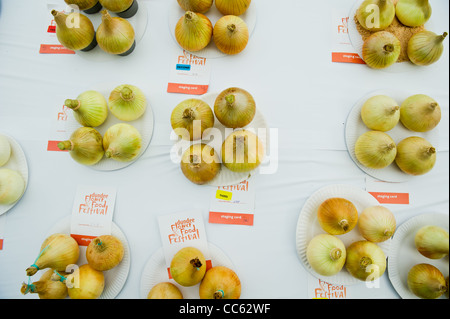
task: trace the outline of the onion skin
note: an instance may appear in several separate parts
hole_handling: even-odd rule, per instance
[[[56,34],[59,42],[65,47],[72,50],[77,51],[87,48],[95,39],[96,33],[93,25],[89,18],[82,14],[77,12],[74,12],[67,14],[52,9],[51,13],[54,17],[56,25]],[[67,24],[68,21],[79,21],[79,27],[71,26],[70,28]]]
[[[54,272],[53,269],[49,269],[40,277],[39,281],[34,282],[30,285],[23,283],[21,289],[22,294],[33,293],[37,293],[40,299],[64,299],[68,296],[68,292],[66,284],[60,281],[55,281],[51,279]]]
[[[142,138],[140,133],[133,125],[126,123],[119,123],[108,128],[103,137],[103,147],[105,151],[105,157],[121,162],[129,162],[135,160],[140,154],[142,147]]]
[[[199,51],[205,48],[211,41],[213,33],[213,27],[211,21],[204,15],[200,13],[195,13],[191,11],[187,11],[179,20],[176,25],[175,30],[175,36],[176,40],[180,46],[184,49],[188,51],[194,52]]]
[[[74,286],[68,289],[68,294],[71,299],[98,299],[101,295],[104,289],[105,281],[103,272],[95,270],[88,264],[84,264],[75,270],[71,275],[67,276],[67,280],[71,282]]]
[[[243,51],[246,47],[248,43],[249,39],[249,33],[247,25],[244,20],[237,16],[231,15],[221,17],[214,26],[213,31],[213,40],[217,48],[222,52],[229,55],[234,55],[239,53]]]
[[[432,64],[438,61],[441,57],[444,49],[443,42],[449,33],[445,32],[443,34],[438,36],[433,32],[424,30],[413,35],[410,39],[408,43],[407,52],[410,61],[416,65],[427,66]]]
[[[327,234],[319,234],[310,241],[307,247],[307,260],[311,267],[319,274],[325,276],[332,276],[338,273],[344,266],[346,258],[346,249],[344,244],[338,237]]]
[[[317,213],[318,221],[323,230],[332,235],[341,235],[347,233],[353,229],[357,225],[358,217],[358,212],[356,208],[352,202],[346,199],[345,198],[330,198],[321,203],[318,209]]]
[[[345,265],[346,268],[352,276],[362,281],[374,281],[383,275],[386,269],[386,257],[382,249],[374,243],[364,240],[360,241],[354,242],[349,246],[347,248],[347,257]]]
[[[103,139],[101,135],[98,131],[93,128],[89,127],[81,127],[72,133],[70,140],[59,142],[57,147],[61,150],[68,150],[72,158],[77,162],[83,165],[89,166],[98,163],[102,159],[104,154],[103,144]]]
[[[23,177],[18,171],[7,168],[0,168],[0,204],[5,205],[10,205],[18,201],[21,197],[25,191],[26,185],[25,181]]]
[[[397,154],[395,160],[398,167],[405,173],[416,176],[425,174],[432,170],[436,161],[436,150],[428,141],[421,137],[411,136],[401,141],[397,146]]]
[[[232,270],[226,267],[222,266],[213,267],[207,271],[200,285],[199,289],[199,293],[200,299],[239,299],[241,294],[241,283],[239,278],[237,274]]]
[[[393,21],[395,17],[395,6],[391,0],[365,0],[360,6],[357,11],[357,18],[362,27],[367,30],[372,31],[380,31],[385,29],[390,26]],[[367,23],[369,18],[372,18],[377,12],[374,12],[371,7],[375,5],[378,7],[378,15],[378,19],[374,21],[370,20],[370,23]],[[377,21],[379,25],[375,25]],[[375,24],[372,26],[371,22]]]
[[[392,129],[396,126],[400,119],[400,107],[396,101],[389,97],[384,95],[377,95],[366,100],[361,109],[361,117],[364,123],[368,128],[372,130],[386,132]]]
[[[131,121],[135,120],[139,118],[145,113],[147,105],[147,101],[145,96],[141,89],[136,86],[128,84],[124,84],[116,87],[110,94],[108,101],[108,105],[109,109],[114,116],[119,119],[123,121]]]
[[[230,134],[225,140],[222,145],[222,162],[225,167],[234,172],[248,172],[257,168],[261,163],[264,157],[264,146],[255,134],[247,130],[238,130]]]
[[[403,24],[409,27],[418,27],[424,25],[430,18],[432,13],[432,9],[430,5],[428,0],[399,0],[396,5],[396,15],[399,21]]]
[[[183,296],[181,292],[178,288],[178,287],[173,284],[169,282],[161,282],[152,287],[150,291],[147,296],[147,299],[183,299]]]
[[[380,31],[374,33],[364,41],[362,52],[362,57],[366,64],[370,67],[376,69],[383,69],[388,67],[396,63],[400,55],[401,51],[401,44],[397,37],[393,34],[389,32],[385,31]]]
[[[435,128],[441,122],[441,109],[438,103],[432,98],[424,94],[417,94],[409,97],[401,103],[400,114],[400,120],[404,126],[410,130],[417,132],[428,132]]]
[[[391,137],[386,133],[378,131],[370,131],[361,135],[357,140],[355,146],[355,155],[358,161],[363,165],[369,168],[376,169],[380,169],[389,166],[395,159],[397,152],[397,147]]]
[[[213,4],[213,0],[177,0],[177,1],[181,8],[185,11],[191,11],[204,14],[205,13],[209,11]]]
[[[81,124],[82,126],[95,127],[99,126],[104,123],[107,118],[108,114],[108,105],[104,96],[100,93],[93,90],[89,90],[84,92],[77,96],[76,100],[68,99],[65,100],[65,106],[66,106],[74,111],[73,115],[77,122]]]
[[[407,284],[409,289],[418,297],[422,299],[436,299],[443,295],[447,290],[447,286],[445,278],[439,269],[432,265],[424,263],[416,265],[412,267],[408,273],[407,280]]]
[[[221,167],[220,159],[216,152],[208,144],[193,144],[185,152],[182,157],[180,165],[182,171],[186,178],[195,184],[200,185],[206,184],[215,178],[220,171]]]
[[[119,17],[111,17],[107,10],[102,10],[102,21],[97,30],[96,37],[98,44],[102,50],[110,54],[121,55],[127,54],[131,50],[132,50],[135,43],[135,32],[133,26],[126,19]]]
[[[235,87],[231,87],[221,92],[216,98],[214,106],[214,113],[219,121],[221,123],[226,127],[235,129],[244,127],[251,123],[256,113],[256,103],[253,97],[250,93],[243,89]]]
[[[106,271],[111,269],[115,267],[122,261],[124,254],[124,248],[122,243],[117,237],[110,235],[101,235],[92,240],[89,244],[86,250],[86,258],[89,265],[94,269],[100,271]]]
[[[204,132],[214,126],[214,114],[210,106],[205,102],[199,99],[192,98],[183,101],[174,108],[171,114],[171,120],[170,118],[172,129],[183,139],[192,141],[201,139]]]
[[[202,252],[198,249],[194,247],[184,247],[177,252],[174,256],[171,261],[170,268],[170,272],[172,277],[176,282],[182,286],[187,287],[193,286],[197,284],[202,280],[205,275],[206,269],[206,261],[204,256]]]
[[[417,250],[424,256],[431,259],[439,259],[443,258],[449,254],[449,233],[444,229],[437,226],[429,225],[423,227],[419,229],[415,236],[415,245]]]
[[[238,16],[244,14],[247,10],[251,4],[251,0],[215,0],[215,4],[220,13],[224,15],[234,15]]]
[[[358,222],[358,228],[362,236],[367,240],[376,243],[384,242],[393,236],[396,228],[396,221],[395,217],[391,211],[385,207],[377,205],[365,208],[359,217]]]

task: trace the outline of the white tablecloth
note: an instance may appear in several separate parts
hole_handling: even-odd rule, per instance
[[[385,88],[427,94],[438,100],[443,111],[436,167],[429,173],[406,183],[412,203],[392,207],[399,225],[416,215],[427,213],[449,214],[449,41],[445,40],[445,51],[439,63],[409,72],[375,71],[364,65],[331,62],[332,35],[331,20],[334,10],[344,7],[349,11],[355,0],[334,0],[312,1],[285,0],[279,1],[257,0],[257,25],[246,49],[240,55],[210,60],[212,67],[209,92],[218,92],[230,86],[239,86],[251,92],[272,128],[278,129],[278,170],[273,174],[253,176],[256,194],[254,227],[213,224],[207,223],[212,188],[190,184],[169,157],[171,146],[167,134],[170,130],[170,114],[174,106],[188,96],[166,93],[170,66],[178,46],[173,40],[167,23],[169,0],[141,0],[143,9],[148,10],[148,24],[145,35],[132,55],[122,60],[95,61],[75,55],[38,54],[44,32],[42,26],[48,18],[47,1],[17,0],[1,0],[0,5],[0,132],[14,137],[23,148],[29,164],[29,184],[23,197],[12,210],[0,216],[0,235],[4,240],[4,246],[0,253],[0,298],[37,298],[31,294],[23,296],[20,292],[21,283],[27,280],[25,269],[32,263],[47,232],[56,222],[70,214],[77,185],[87,184],[116,186],[117,192],[114,221],[126,234],[131,250],[131,267],[127,281],[117,298],[140,298],[139,289],[142,271],[146,261],[162,246],[157,221],[158,216],[192,208],[200,209],[204,215],[208,240],[223,251],[233,263],[243,285],[242,298],[310,298],[309,275],[297,257],[295,235],[298,216],[307,198],[318,189],[333,184],[347,184],[365,189],[367,175],[354,164],[346,150],[344,128],[347,116],[356,101],[372,91]],[[91,86],[112,81],[135,83],[146,89],[155,117],[155,129],[152,142],[141,158],[126,169],[110,172],[97,171],[77,164],[65,153],[49,152],[46,148],[53,122],[51,118],[56,106],[69,96],[75,96]],[[355,298],[400,298],[385,273],[379,289],[369,289],[363,283],[350,287]],[[433,30],[438,33],[448,30],[449,1],[435,0],[433,4]]]

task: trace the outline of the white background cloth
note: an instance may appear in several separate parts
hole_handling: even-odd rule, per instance
[[[407,182],[412,203],[392,207],[399,225],[416,215],[427,213],[449,214],[449,154],[448,150],[449,106],[449,39],[444,40],[445,50],[439,63],[409,72],[376,71],[362,65],[331,62],[332,35],[331,22],[333,10],[341,8],[350,11],[355,0],[331,0],[313,1],[283,0],[279,1],[257,0],[257,24],[246,49],[240,55],[210,60],[212,68],[209,92],[218,92],[230,86],[242,87],[252,93],[271,128],[278,128],[278,169],[274,174],[253,176],[256,194],[254,227],[212,224],[207,223],[212,188],[191,184],[169,157],[171,145],[167,142],[172,108],[189,96],[166,93],[170,66],[178,46],[171,36],[167,21],[169,0],[141,0],[143,9],[148,9],[148,25],[144,37],[131,55],[126,58],[98,61],[83,58],[78,55],[45,55],[38,52],[45,31],[42,26],[48,19],[47,0],[1,0],[0,5],[0,131],[14,137],[24,149],[29,165],[29,183],[25,194],[13,209],[0,217],[0,234],[4,239],[4,248],[0,253],[0,298],[38,298],[34,295],[20,295],[21,282],[27,281],[25,270],[35,259],[45,235],[54,224],[71,213],[75,192],[78,185],[91,184],[115,186],[117,191],[114,221],[125,233],[131,249],[131,267],[126,283],[117,298],[141,298],[139,289],[143,267],[152,254],[162,247],[157,221],[158,216],[182,210],[199,209],[203,212],[208,240],[223,251],[233,263],[243,285],[241,298],[309,298],[308,276],[297,255],[295,236],[298,216],[307,198],[318,189],[333,184],[347,184],[364,189],[366,174],[357,167],[351,159],[345,145],[344,128],[347,116],[356,101],[372,91],[385,88],[428,94],[438,100],[443,112],[436,166],[431,172]],[[146,91],[155,116],[155,129],[152,142],[141,158],[126,169],[110,172],[101,172],[77,164],[65,153],[48,152],[46,148],[55,106],[97,84],[111,82],[136,83]],[[369,289],[362,283],[351,287],[355,298],[400,298],[385,273],[379,289]],[[431,1],[433,8],[433,32],[449,31],[449,2],[445,0]]]

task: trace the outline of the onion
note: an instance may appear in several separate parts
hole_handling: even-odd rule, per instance
[[[138,10],[138,2],[135,0],[99,0],[101,4],[102,4],[104,8],[112,12],[115,12],[119,17],[126,18],[130,18],[134,16],[137,12]]]
[[[386,257],[382,249],[374,243],[363,240],[352,243],[347,249],[347,257],[345,265],[346,268],[353,277],[363,281],[374,281],[383,275],[386,269]]]
[[[108,106],[106,100],[102,94],[98,92],[93,90],[89,90],[82,93],[75,99],[65,99],[65,106],[66,106],[74,111],[73,115],[77,122],[84,126],[95,127],[99,126],[104,123],[107,117],[108,113]]]
[[[99,298],[103,291],[105,285],[105,281],[103,272],[94,269],[88,264],[84,264],[74,270],[74,272],[66,277],[66,284],[68,287],[68,294],[71,299],[95,299]]]
[[[241,292],[241,283],[239,278],[236,273],[232,270],[226,267],[222,266],[215,266],[208,270],[205,275],[199,287],[199,293],[200,299],[239,299]]]
[[[327,234],[318,234],[309,243],[307,247],[307,258],[308,262],[315,272],[324,276],[332,276],[338,273],[344,266],[346,258],[346,249],[344,244],[338,237]]]
[[[147,103],[146,97],[142,91],[137,87],[133,85],[127,84],[117,86],[110,94],[109,99],[109,108],[112,114],[119,119],[123,121],[132,121],[137,119],[141,117],[144,113],[146,109]]]
[[[25,181],[21,174],[17,171],[12,169],[6,168],[0,168],[0,204],[5,205],[10,205],[18,201],[24,193],[26,185]]]
[[[135,40],[135,32],[133,26],[126,19],[119,17],[111,17],[107,10],[102,10],[102,21],[97,30],[96,38],[99,45],[102,50],[108,53],[121,56],[126,56],[133,52],[136,43]]]
[[[171,114],[171,125],[175,133],[186,140],[198,140],[202,138],[204,132],[214,126],[214,114],[210,106],[205,102],[199,99],[192,98],[183,101],[174,108]]]
[[[181,292],[178,288],[178,287],[173,284],[169,282],[161,282],[152,287],[150,291],[147,296],[147,299],[183,299],[183,296]]]
[[[81,164],[90,166],[97,163],[103,158],[104,152],[102,141],[102,137],[100,133],[93,128],[89,127],[81,127],[73,132],[69,140],[63,141],[57,145],[60,150],[68,150],[72,158],[76,161]]]
[[[191,11],[201,13],[205,13],[211,9],[213,2],[213,0],[177,0],[177,1],[181,8],[185,11]]]
[[[142,145],[142,138],[140,133],[133,125],[126,123],[118,123],[108,128],[103,137],[103,146],[106,158],[110,158],[120,162],[128,162],[137,158],[141,151]]]
[[[214,112],[217,118],[225,127],[234,128],[242,128],[250,124],[254,117],[256,112],[256,104],[254,98],[250,93],[243,89],[235,87],[231,87],[221,92],[216,98],[214,106]]]
[[[383,95],[377,95],[366,100],[361,109],[361,117],[364,123],[368,128],[372,130],[385,132],[390,130],[394,128],[399,121],[400,117],[400,107],[397,102],[393,99],[387,96]]]
[[[249,33],[247,25],[244,20],[237,16],[233,15],[227,15],[222,17],[218,20],[214,26],[213,31],[213,40],[217,48],[222,52],[226,54],[233,55],[237,54],[243,51],[246,47],[248,43],[249,37]]]
[[[441,122],[441,109],[438,103],[432,98],[423,94],[417,94],[409,97],[401,103],[400,112],[400,120],[405,127],[416,132],[427,132],[435,128]]]
[[[395,6],[392,0],[365,0],[360,6],[357,11],[356,15],[359,22],[362,27],[367,30],[372,31],[380,31],[385,29],[390,26],[393,21],[395,17]]]
[[[79,8],[78,9],[83,11],[86,13],[91,14],[96,13],[101,10],[102,6],[99,1],[100,0],[63,0],[69,5],[75,5]]]
[[[211,42],[213,31],[213,27],[211,21],[204,15],[200,13],[196,13],[192,11],[187,11],[179,20],[176,25],[175,30],[175,36],[176,40],[181,47],[186,50],[194,52],[199,51],[205,48]]]
[[[56,281],[52,280],[52,276],[54,272],[52,269],[48,269],[40,278],[39,281],[34,282],[31,284],[27,284],[23,283],[21,289],[22,294],[33,293],[37,293],[40,299],[64,299],[68,296],[68,292],[66,284],[60,281]]]
[[[317,211],[318,221],[323,230],[332,235],[341,235],[347,233],[353,229],[357,224],[358,216],[358,212],[355,206],[352,202],[348,200],[343,198],[330,198],[321,203]]]
[[[430,18],[432,13],[432,9],[430,5],[428,0],[398,0],[396,7],[396,15],[399,21],[406,26],[411,27],[418,27],[424,25]]]
[[[193,144],[184,153],[181,160],[180,166],[183,173],[191,182],[200,185],[204,184],[214,179],[220,171],[221,168],[220,159],[215,150],[206,144]]]
[[[438,226],[428,225],[419,229],[416,234],[414,239],[417,250],[424,256],[431,259],[441,259],[449,254],[449,233],[444,229]]]
[[[101,271],[106,271],[111,269],[115,267],[122,261],[124,254],[124,248],[122,243],[117,237],[110,235],[102,235],[95,238],[91,241],[87,247],[86,252],[86,258],[89,265],[96,270]]]
[[[244,14],[247,10],[251,4],[251,0],[215,0],[215,4],[220,13],[224,15],[234,15],[238,16]]]
[[[369,168],[376,169],[380,169],[389,166],[395,159],[397,152],[397,148],[395,143],[389,135],[380,131],[368,131],[360,136],[357,140],[355,146],[355,155],[358,161],[363,165]]]
[[[230,134],[225,140],[222,145],[222,164],[230,170],[236,172],[248,172],[258,168],[264,157],[264,146],[255,134],[247,130],[238,130]]]
[[[0,167],[4,165],[9,161],[11,153],[11,146],[6,136],[0,134]]]
[[[379,31],[374,33],[370,36],[364,41],[362,51],[362,55],[363,59],[368,66],[375,69],[383,69],[388,67],[396,63],[400,55],[401,49],[401,44],[397,37],[393,34],[389,32],[385,31]]]
[[[410,291],[420,298],[425,299],[436,299],[443,295],[447,290],[447,286],[445,278],[439,269],[432,265],[424,263],[420,263],[413,266],[408,273],[407,280],[407,284]]]
[[[179,284],[186,287],[195,285],[199,283],[203,278],[205,274],[206,270],[206,262],[205,258],[203,254],[199,249],[192,247],[184,247],[177,252],[173,257],[170,264],[170,273],[173,279]]]
[[[424,138],[415,136],[411,136],[401,141],[397,146],[397,154],[395,160],[398,167],[404,172],[411,175],[422,175],[428,173],[434,167],[436,160],[436,149]]]
[[[396,221],[395,217],[392,212],[388,209],[382,206],[376,205],[378,206],[372,206],[365,208],[359,217],[358,222],[358,227],[361,234],[366,240],[376,243],[383,242],[387,240],[392,237],[395,231],[396,227]]]
[[[444,49],[443,42],[449,33],[445,32],[441,35],[437,35],[433,32],[424,30],[413,35],[410,39],[408,43],[407,52],[409,58],[412,63],[423,66],[430,65],[438,61],[441,57]]]
[[[55,233],[45,239],[41,246],[40,252],[34,263],[26,269],[27,276],[32,276],[39,270],[49,268],[59,271],[66,271],[67,266],[71,265],[76,263],[79,257],[79,251],[78,242],[70,236],[66,234]]]

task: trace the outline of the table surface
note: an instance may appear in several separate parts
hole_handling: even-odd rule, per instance
[[[230,86],[242,87],[252,93],[270,126],[278,131],[277,170],[271,174],[260,174],[252,177],[256,191],[254,226],[211,224],[207,223],[212,187],[192,185],[169,158],[172,145],[167,143],[172,107],[189,96],[167,93],[169,70],[178,47],[171,36],[167,21],[170,4],[167,0],[141,0],[143,10],[148,10],[148,24],[145,34],[133,54],[123,59],[94,60],[75,55],[39,54],[39,46],[46,32],[41,27],[48,18],[47,4],[51,1],[2,0],[0,6],[0,132],[15,137],[26,154],[29,170],[29,182],[25,194],[13,209],[0,216],[0,236],[5,242],[0,254],[0,299],[38,298],[20,293],[21,283],[27,281],[25,270],[33,261],[46,234],[59,220],[70,215],[77,186],[87,184],[114,186],[117,190],[114,221],[126,235],[131,251],[131,266],[127,281],[116,298],[142,298],[139,290],[143,268],[150,257],[162,247],[157,221],[158,216],[184,210],[198,209],[203,213],[208,240],[223,251],[233,263],[243,285],[241,298],[311,298],[311,276],[302,265],[296,250],[296,230],[299,214],[307,199],[317,190],[333,184],[344,184],[365,189],[367,174],[355,165],[346,148],[344,130],[347,117],[355,102],[373,91],[385,89],[427,94],[439,101],[442,111],[436,167],[428,174],[414,178],[401,186],[410,193],[410,205],[390,205],[399,226],[415,216],[427,213],[449,214],[449,44],[447,39],[441,60],[433,65],[404,72],[381,71],[373,70],[364,65],[331,62],[332,38],[332,17],[335,11],[349,12],[355,0],[333,0],[311,1],[285,0],[275,2],[266,0],[254,1],[257,11],[257,24],[246,49],[239,55],[209,60],[212,66],[209,92],[218,92]],[[92,86],[111,82],[135,83],[146,91],[155,117],[155,128],[152,142],[140,159],[125,169],[109,172],[102,172],[76,164],[65,153],[49,152],[46,148],[53,122],[51,118],[56,106],[68,96],[74,96]],[[349,295],[358,298],[400,298],[385,272],[377,289],[371,289],[362,282],[348,287]],[[433,1],[432,27],[437,34],[449,29],[449,1]]]

